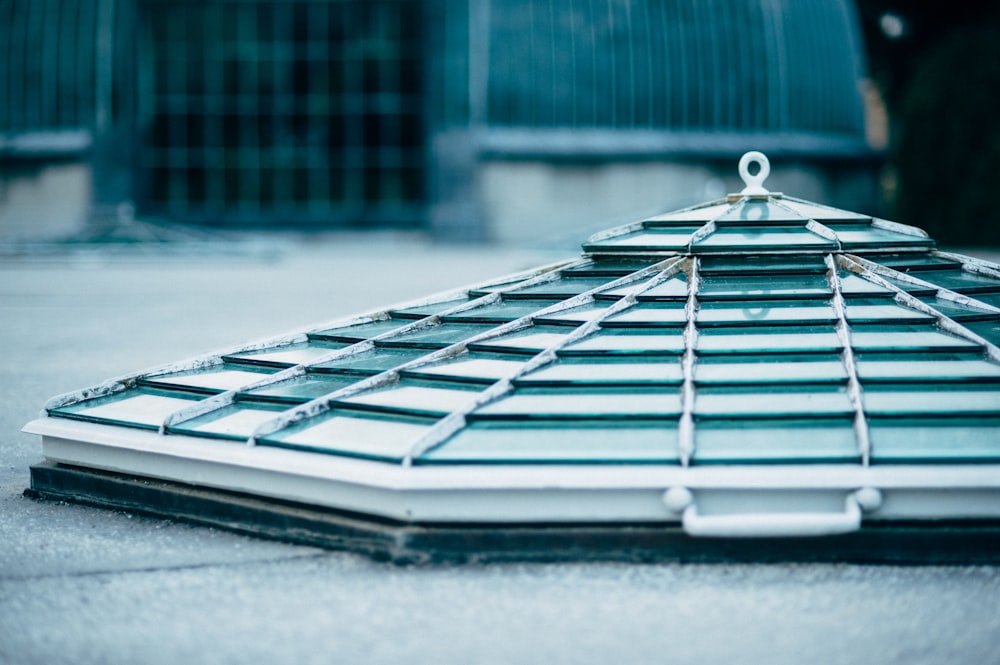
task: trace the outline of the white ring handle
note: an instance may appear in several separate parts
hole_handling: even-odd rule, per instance
[[[740,193],[744,195],[765,195],[770,192],[762,186],[764,182],[770,173],[770,166],[768,158],[762,153],[758,151],[751,151],[744,154],[739,161],[738,170],[740,176],[746,186]],[[759,171],[756,175],[752,175],[749,170],[749,165],[754,162],[758,163],[759,167]]]

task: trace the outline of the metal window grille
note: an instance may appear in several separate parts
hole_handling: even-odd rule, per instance
[[[140,168],[146,188],[142,202],[145,212],[194,221],[234,221],[245,223],[419,224],[422,218],[424,180],[421,3],[403,0],[376,0],[361,2],[148,2],[143,5],[148,49],[143,113],[144,139]]]

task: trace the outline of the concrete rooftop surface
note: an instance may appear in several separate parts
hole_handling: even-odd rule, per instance
[[[1000,567],[851,565],[518,564],[401,567],[373,562],[357,555],[300,547],[136,515],[24,498],[31,464],[42,461],[40,437],[19,432],[50,397],[122,374],[501,275],[577,254],[573,245],[559,253],[432,246],[414,237],[331,235],[302,240],[285,238],[274,249],[268,241],[156,251],[144,246],[116,251],[92,248],[0,258],[0,566],[0,663],[621,663],[851,663],[1000,663]]]

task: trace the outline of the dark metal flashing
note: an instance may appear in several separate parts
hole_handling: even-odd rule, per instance
[[[214,527],[263,538],[361,554],[376,560],[402,565],[504,562],[509,561],[738,562],[824,562],[902,564],[1000,564],[1000,522],[892,522],[867,524],[858,532],[836,536],[797,538],[691,538],[676,524],[611,525],[521,524],[496,525],[410,524],[242,494],[45,462],[31,467],[31,487],[24,494],[35,499],[66,501]]]

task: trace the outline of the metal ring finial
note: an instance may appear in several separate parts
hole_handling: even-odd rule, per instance
[[[768,158],[762,153],[758,151],[751,151],[744,154],[740,159],[738,168],[739,174],[746,186],[740,193],[744,195],[765,195],[771,193],[762,186],[764,181],[770,175],[770,166]],[[753,162],[759,163],[759,170],[756,175],[752,175],[749,170],[749,165]]]

